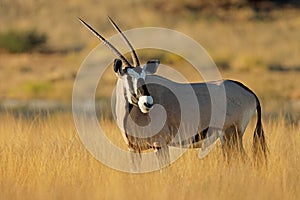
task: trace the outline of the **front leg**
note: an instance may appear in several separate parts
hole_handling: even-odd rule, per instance
[[[202,145],[199,152],[198,157],[201,159],[205,157],[212,149],[215,145],[216,142],[219,137],[223,147],[224,141],[223,134],[222,130],[217,128],[209,127],[207,130],[207,132],[205,138],[203,140]]]

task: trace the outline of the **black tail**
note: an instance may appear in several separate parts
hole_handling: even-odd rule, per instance
[[[262,125],[261,116],[261,106],[258,98],[254,92],[247,87],[241,83],[237,81],[232,80],[228,80],[237,84],[252,94],[253,94],[256,100],[257,108],[256,106],[257,114],[257,122],[256,127],[254,132],[253,141],[253,147],[254,159],[257,161],[263,159],[267,162],[267,158],[268,148],[266,142]]]
[[[255,96],[256,97],[257,105],[256,110],[257,108],[257,122],[256,127],[254,132],[253,141],[253,148],[254,158],[256,159],[260,159],[263,157],[267,162],[267,155],[268,149],[265,138],[261,120],[261,108],[260,103],[257,97]]]

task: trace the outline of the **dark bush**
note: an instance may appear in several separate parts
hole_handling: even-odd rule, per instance
[[[19,53],[32,51],[32,50],[40,48],[42,45],[46,43],[47,38],[45,34],[40,34],[35,31],[36,30],[20,31],[11,30],[9,31],[4,33],[0,33],[0,49],[4,49],[12,53]]]

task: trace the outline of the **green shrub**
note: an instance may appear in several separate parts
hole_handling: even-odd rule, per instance
[[[19,53],[31,51],[34,49],[36,49],[45,43],[46,43],[47,38],[45,34],[40,34],[35,31],[36,30],[20,31],[11,30],[9,31],[4,33],[0,33],[0,49],[4,49],[12,53]]]
[[[30,95],[32,97],[39,98],[46,97],[49,93],[51,91],[52,87],[51,83],[47,82],[39,81],[36,82],[30,81],[28,82],[26,82],[23,87],[29,96]]]

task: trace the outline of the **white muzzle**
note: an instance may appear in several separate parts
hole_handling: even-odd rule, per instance
[[[153,106],[153,98],[150,96],[142,96],[140,97],[139,98],[138,103],[139,109],[140,107],[141,112],[145,113],[149,113]]]

